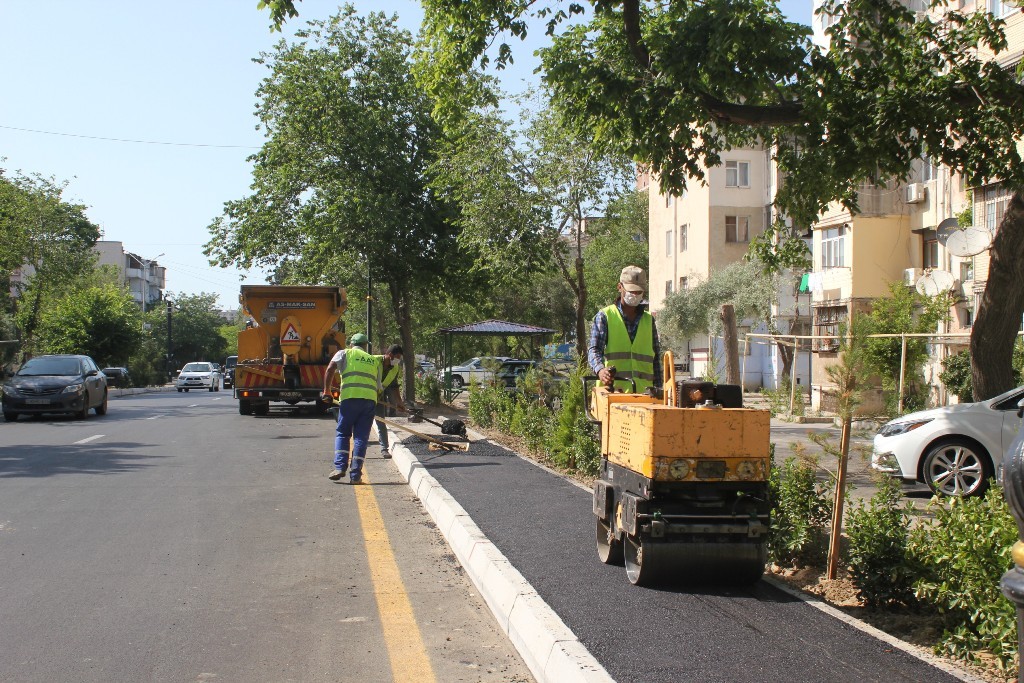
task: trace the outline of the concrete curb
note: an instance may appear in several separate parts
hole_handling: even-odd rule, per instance
[[[613,683],[612,678],[519,572],[487,538],[464,509],[432,476],[411,452],[395,440],[391,448],[392,460],[401,475],[420,499],[501,627],[520,654],[533,675],[541,683]]]

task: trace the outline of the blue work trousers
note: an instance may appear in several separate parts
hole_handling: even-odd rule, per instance
[[[354,442],[351,463],[351,477],[356,480],[360,477],[369,438],[370,429],[374,421],[375,400],[351,398],[340,402],[336,431],[334,467],[344,472],[349,464],[349,442],[351,438]]]

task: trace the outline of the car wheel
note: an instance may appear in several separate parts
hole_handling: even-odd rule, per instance
[[[87,419],[89,412],[89,403],[88,394],[86,394],[83,399],[83,406],[81,410],[76,412],[74,416],[78,419]]]
[[[974,443],[964,439],[951,439],[935,445],[927,451],[922,466],[922,472],[925,483],[938,495],[961,497],[983,495],[989,486],[992,474],[992,466],[987,453],[980,447]]]
[[[18,418],[19,413],[11,411],[3,411],[3,416],[6,422],[15,422]]]
[[[181,388],[177,388],[177,392],[179,393],[183,392],[183,389]]]
[[[185,387],[184,392],[188,393],[190,391],[188,390],[190,389],[186,388]]]
[[[453,375],[451,378],[451,384],[454,389],[460,389],[464,386],[464,381],[462,377],[458,375]]]
[[[106,415],[108,408],[108,393],[104,391],[103,400],[99,405],[95,407],[95,411],[96,415],[101,416]]]
[[[212,382],[208,390],[208,391],[212,393],[212,392],[216,391],[215,384],[213,383]]]

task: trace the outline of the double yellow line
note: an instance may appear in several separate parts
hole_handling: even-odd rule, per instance
[[[376,498],[371,486],[354,486],[357,508],[360,516],[370,573],[394,681],[398,683],[409,681],[428,683],[436,681],[409,598],[406,592]],[[362,479],[368,482],[365,470]]]

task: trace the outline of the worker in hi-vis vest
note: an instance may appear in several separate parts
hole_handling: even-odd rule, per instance
[[[652,387],[660,390],[662,385],[662,370],[659,362],[660,344],[654,318],[648,311],[644,299],[647,283],[645,272],[637,266],[626,266],[621,272],[617,288],[618,296],[614,303],[598,311],[592,325],[588,353],[588,364],[603,384],[624,391],[632,391],[634,382],[636,393],[642,393]]]
[[[331,399],[330,388],[335,372],[339,373],[341,378],[338,419],[336,430],[333,471],[327,476],[335,482],[345,476],[349,466],[349,441],[353,441],[351,460],[350,484],[361,484],[363,465],[378,396],[382,390],[381,379],[382,367],[377,357],[367,352],[368,340],[364,334],[356,333],[351,338],[349,348],[338,351],[332,358],[327,367],[324,379],[323,399]]]
[[[386,418],[390,416],[389,411],[393,407],[404,412],[406,408],[400,392],[400,374],[403,357],[403,349],[399,344],[391,345],[385,354],[375,356],[382,365],[382,379],[383,393],[378,399],[376,410],[376,416]],[[382,458],[391,458],[387,425],[377,418],[375,426]]]

